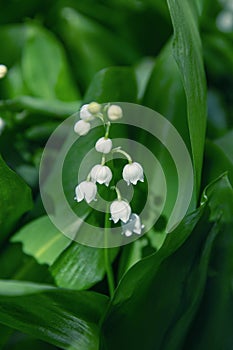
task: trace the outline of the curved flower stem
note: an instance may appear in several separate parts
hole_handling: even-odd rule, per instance
[[[111,124],[112,123],[108,122],[106,124],[106,129],[105,136],[104,136],[106,140],[108,138],[109,134],[109,132]]]
[[[113,272],[111,263],[109,255],[108,241],[108,229],[110,226],[109,213],[107,209],[105,216],[105,234],[104,232],[105,245],[104,252],[105,266],[107,278],[109,289],[109,293],[112,300],[114,293],[115,289],[115,285]]]
[[[130,164],[133,162],[133,161],[130,155],[119,147],[118,148],[112,149],[112,153],[119,153],[124,155],[127,159]]]

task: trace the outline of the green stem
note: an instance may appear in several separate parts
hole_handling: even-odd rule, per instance
[[[130,164],[133,162],[133,161],[130,155],[126,152],[121,149],[120,148],[119,146],[118,148],[112,149],[112,153],[119,153],[124,155],[127,159]]]
[[[105,136],[104,136],[106,140],[108,138],[111,124],[112,123],[108,122],[107,122],[106,126],[107,124],[106,129]]]
[[[112,265],[110,260],[108,244],[108,229],[110,226],[109,213],[107,209],[105,216],[105,234],[104,232],[105,238],[104,236],[105,242],[104,254],[105,262],[105,266],[108,284],[109,288],[109,293],[112,300],[114,294],[115,288],[114,278],[113,274]]]

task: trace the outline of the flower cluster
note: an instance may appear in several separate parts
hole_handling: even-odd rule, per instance
[[[123,113],[121,107],[117,105],[108,105],[102,108],[102,106],[96,102],[92,102],[82,106],[80,112],[80,120],[75,123],[74,130],[78,135],[83,136],[89,132],[91,128],[91,123],[95,118],[99,118],[105,126],[105,135],[96,141],[95,148],[97,152],[101,153],[102,157],[100,164],[94,165],[86,179],[76,186],[75,191],[75,199],[78,202],[84,200],[88,203],[96,199],[97,189],[97,183],[108,187],[113,177],[112,170],[106,164],[106,158],[109,153],[119,153],[125,156],[129,163],[124,166],[122,173],[122,176],[128,185],[132,184],[136,185],[138,181],[144,182],[143,168],[138,162],[134,162],[128,153],[121,149],[121,147],[113,148],[113,143],[109,136],[111,121],[115,121],[123,117]],[[144,227],[138,215],[132,212],[132,210],[128,202],[124,198],[123,200],[119,189],[115,186],[113,186],[117,195],[117,199],[112,202],[110,206],[111,220],[115,223],[121,221],[122,229],[122,233],[127,237],[131,236],[134,233],[140,235]]]

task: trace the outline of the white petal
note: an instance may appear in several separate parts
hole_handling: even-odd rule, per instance
[[[93,119],[94,119],[94,118],[88,109],[88,106],[90,105],[86,104],[82,106],[80,112],[80,118],[85,121],[89,121]]]
[[[128,230],[127,229],[124,233],[126,237],[130,237],[132,235],[132,231]]]
[[[110,152],[112,148],[112,140],[108,138],[103,137],[99,139],[96,143],[95,147],[98,152],[106,154]]]
[[[89,203],[94,200],[95,200],[96,195],[97,191],[97,187],[96,184],[95,184],[91,182],[86,182],[85,187],[85,199],[87,203]]]
[[[135,185],[136,185],[139,180],[143,182],[144,181],[143,170],[142,166],[138,163],[136,162],[131,163],[133,164],[128,164],[124,167],[122,175],[124,180],[126,181],[129,186],[130,182]]]
[[[111,105],[108,109],[107,115],[108,113],[108,118],[112,121],[118,120],[118,119],[122,118],[122,113],[123,115],[121,107],[117,105]]]
[[[108,186],[110,181],[111,181],[112,177],[112,173],[109,167],[100,165],[96,165],[92,168],[91,173],[91,177],[92,181],[97,182],[101,184],[106,184],[104,185]]]
[[[74,127],[74,131],[81,136],[83,136],[87,134],[90,130],[91,126],[90,123],[84,121],[84,120],[80,120],[77,122],[76,123]]]
[[[84,193],[81,191],[80,186],[79,184],[78,186],[76,186],[75,190],[76,198],[77,202],[79,202],[83,200],[84,198]]]
[[[116,223],[120,220],[124,222],[125,223],[128,221],[131,213],[131,209],[129,204],[126,202],[122,200],[116,200],[111,204],[110,209],[112,220]]]
[[[2,78],[7,74],[7,70],[8,70],[6,66],[2,64],[0,64],[0,78]]]
[[[141,234],[141,232],[144,227],[144,225],[141,225],[141,221],[140,218],[137,214],[133,214],[134,216],[134,227],[133,232],[137,234]]]

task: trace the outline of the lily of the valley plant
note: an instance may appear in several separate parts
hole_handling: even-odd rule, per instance
[[[80,120],[75,123],[74,130],[78,135],[83,136],[89,132],[91,128],[91,123],[95,118],[99,118],[105,127],[105,135],[96,141],[95,147],[96,151],[102,154],[100,163],[93,166],[90,172],[84,180],[75,187],[75,199],[78,202],[84,200],[88,203],[96,199],[97,189],[97,183],[108,187],[111,181],[114,180],[114,173],[106,163],[108,154],[119,153],[125,156],[128,162],[124,167],[122,171],[122,176],[124,180],[129,185],[131,184],[136,185],[138,181],[144,182],[143,167],[138,162],[134,162],[129,154],[120,147],[113,148],[113,143],[109,136],[111,122],[122,118],[123,114],[122,108],[117,105],[108,105],[104,107],[95,102],[90,102],[92,103],[83,105],[80,111]],[[122,234],[128,237],[134,234],[140,235],[144,226],[141,223],[140,217],[135,213],[133,213],[130,205],[122,196],[119,190],[116,186],[111,186],[115,189],[117,197],[116,200],[111,203],[110,207],[111,219],[115,224],[121,220],[122,226]]]

